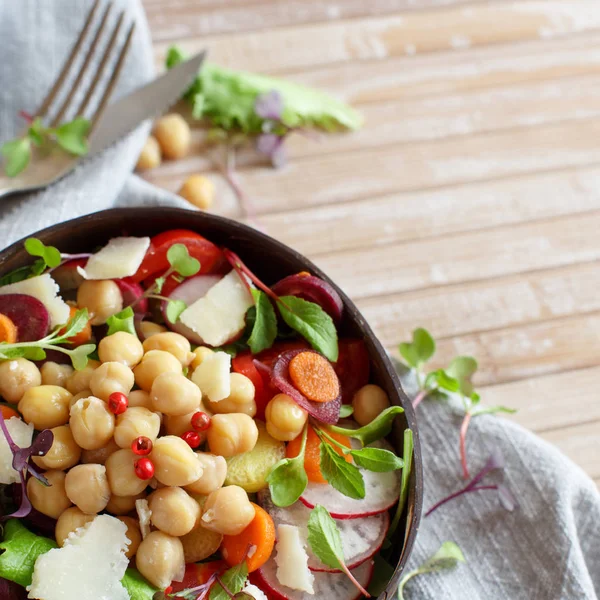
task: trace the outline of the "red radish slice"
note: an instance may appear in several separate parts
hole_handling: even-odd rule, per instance
[[[36,341],[46,336],[49,330],[50,324],[50,317],[47,309],[41,301],[34,297],[24,294],[8,294],[4,295],[0,295],[0,313],[4,314],[14,323],[17,328],[17,342]]]
[[[115,279],[114,281],[120,289],[123,299],[123,306],[129,306],[135,303],[133,312],[145,314],[148,310],[148,298],[143,298],[138,301],[139,298],[143,296],[144,291],[140,284],[134,282],[128,279]]]
[[[273,367],[272,376],[272,381],[273,385],[282,392],[288,395],[301,407],[305,410],[313,417],[322,423],[331,424],[335,424],[339,420],[339,416],[341,405],[341,395],[333,401],[321,403],[308,400],[290,381],[289,374],[289,365],[292,359],[297,355],[303,352],[313,352],[310,350],[292,350],[281,354],[278,358]]]
[[[204,296],[222,277],[221,275],[198,275],[186,280],[173,290],[169,296],[170,300],[182,300],[188,306]],[[204,342],[200,336],[188,327],[179,322],[174,324],[169,321],[166,315],[166,309],[167,303],[163,301],[162,306],[163,316],[166,324],[170,329],[185,336],[191,342],[202,346]]]
[[[295,296],[319,305],[323,310],[329,314],[337,324],[341,321],[343,310],[343,303],[338,293],[333,289],[331,285],[316,276],[296,274],[287,277],[281,280],[272,286],[272,291],[279,296],[284,296],[288,295]]]
[[[377,515],[349,520],[338,520],[336,524],[340,532],[346,565],[351,569],[356,568],[369,559],[381,548],[389,527],[389,512],[384,512]],[[299,501],[286,508],[274,506],[269,490],[261,490],[258,495],[259,503],[272,517],[276,527],[280,524],[296,525],[302,532],[306,532],[311,510]],[[321,572],[340,572],[322,563],[312,552],[308,546],[307,551],[309,557],[308,566],[312,571]]]
[[[379,473],[361,469],[365,485],[366,497],[358,500],[345,496],[331,486],[309,482],[299,501],[311,509],[320,504],[325,507],[334,519],[353,519],[366,517],[379,514],[388,510],[397,503],[399,495],[401,471]]]
[[[280,584],[277,578],[277,566],[273,557],[253,574],[252,582],[268,594],[270,600],[357,600],[363,596],[346,575],[342,573],[315,572],[313,585],[314,589],[314,595],[292,589]],[[372,578],[374,564],[373,561],[367,561],[351,572],[358,582],[363,588],[367,588]]]

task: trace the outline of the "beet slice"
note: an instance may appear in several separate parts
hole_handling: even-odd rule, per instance
[[[351,569],[356,568],[369,559],[380,549],[386,537],[390,521],[388,511],[376,515],[357,519],[338,520],[336,524],[340,533],[346,566]],[[266,489],[258,492],[258,502],[271,516],[276,527],[280,524],[296,525],[302,531],[306,531],[311,510],[302,503],[297,502],[288,507],[277,507],[272,501],[270,491]],[[307,548],[309,558],[308,565],[311,570],[317,572],[330,572],[335,573],[340,571],[329,567],[323,563]]]
[[[289,295],[298,297],[317,304],[337,323],[341,322],[343,311],[343,303],[341,298],[332,286],[318,277],[310,275],[296,274],[284,278],[272,286],[272,291],[279,296],[284,296]]]
[[[292,589],[280,584],[277,578],[277,566],[273,557],[259,569],[252,574],[251,582],[268,594],[270,600],[357,600],[363,597],[361,593],[344,573],[314,572],[314,595]],[[372,578],[374,565],[373,561],[367,561],[355,569],[351,570],[352,574],[363,588],[367,588]]]
[[[17,338],[18,342],[36,341],[41,339],[47,335],[50,325],[50,317],[48,311],[42,302],[36,298],[23,294],[7,294],[5,295],[0,295],[0,313],[5,315],[16,325],[18,334]]]
[[[11,581],[7,580],[3,578],[0,578],[0,598],[3,600],[27,600],[27,593],[26,589]]]
[[[341,395],[331,401],[323,403],[315,402],[309,400],[294,387],[289,378],[289,365],[292,359],[297,355],[303,352],[316,352],[312,350],[299,349],[282,353],[276,361],[273,367],[271,378],[273,385],[282,392],[290,396],[299,406],[305,410],[313,417],[322,423],[331,424],[335,424],[339,420],[339,416],[341,405]]]
[[[171,292],[169,296],[170,300],[183,300],[188,307],[197,300],[205,296],[209,289],[219,282],[223,275],[197,275],[184,281]],[[165,323],[169,329],[185,336],[190,342],[200,345],[204,345],[202,338],[194,331],[180,322],[173,323],[168,320],[166,313],[167,302],[163,302],[161,307]]]
[[[144,314],[148,312],[148,298],[143,298],[138,301],[138,299],[145,293],[141,285],[128,279],[115,279],[114,281],[119,288],[123,299],[123,306],[129,306],[134,304],[134,312]]]

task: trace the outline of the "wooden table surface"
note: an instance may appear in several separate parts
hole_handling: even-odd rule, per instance
[[[418,325],[429,328],[438,341],[437,363],[443,364],[458,353],[475,355],[481,365],[477,378],[483,402],[519,408],[514,419],[561,449],[600,483],[600,23],[597,0],[459,1],[455,0],[144,0],[153,36],[157,64],[162,64],[166,50],[173,42],[190,52],[209,47],[211,60],[225,66],[279,75],[326,90],[358,107],[367,120],[361,132],[314,141],[298,136],[289,143],[290,164],[275,172],[249,151],[239,157],[239,175],[265,231],[309,256],[350,294],[390,351]],[[244,212],[207,157],[202,130],[195,130],[193,152],[185,160],[165,164],[146,176],[151,182],[176,191],[188,173],[207,171],[218,185],[215,212],[243,220]]]

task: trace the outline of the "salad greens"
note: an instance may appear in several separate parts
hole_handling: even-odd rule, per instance
[[[253,354],[257,354],[273,345],[277,336],[277,317],[269,298],[262,290],[252,289],[251,291],[255,304],[255,306],[249,310],[254,312],[254,318],[250,336],[247,341],[248,346]],[[249,313],[246,319],[252,320]]]
[[[333,449],[331,445],[323,442],[320,445],[320,468],[323,476],[331,486],[346,496],[355,499],[361,499],[365,497],[365,486],[363,477],[360,471],[355,465],[348,462]]]
[[[406,585],[409,580],[416,576],[455,568],[460,563],[466,563],[465,558],[459,546],[455,543],[450,541],[445,541],[435,553],[418,568],[408,573],[401,579],[398,591],[398,600],[404,600],[403,592]]]
[[[239,564],[229,569],[221,576],[216,576],[217,584],[213,586],[210,592],[209,600],[229,600],[241,591],[245,584],[248,578],[248,571],[247,562],[244,560]]]
[[[404,432],[403,447],[403,457],[404,465],[401,477],[401,484],[399,498],[395,514],[390,526],[387,536],[388,542],[396,531],[405,507],[408,496],[410,478],[412,469],[414,450],[413,430],[407,428]]]
[[[331,431],[359,440],[364,447],[389,435],[395,416],[404,412],[403,408],[399,406],[391,406],[381,413],[370,423],[357,429],[350,429],[335,425],[328,426]]]
[[[9,141],[0,147],[0,152],[4,157],[4,169],[7,177],[14,177],[26,169],[31,160],[33,147],[48,149],[57,147],[74,156],[82,156],[88,153],[87,137],[91,126],[90,121],[82,117],[78,117],[55,128],[46,127],[39,117],[34,119],[29,115],[22,112],[21,114],[29,123],[28,129],[23,136]]]
[[[114,333],[121,332],[125,332],[138,337],[134,323],[134,312],[131,306],[129,306],[107,319],[106,323],[108,327],[107,336],[113,335]]]

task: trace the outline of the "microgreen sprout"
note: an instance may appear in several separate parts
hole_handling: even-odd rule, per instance
[[[29,123],[27,131],[23,136],[7,142],[0,148],[0,152],[4,157],[4,169],[7,177],[15,177],[27,168],[31,160],[33,147],[48,149],[52,147],[57,147],[74,156],[84,156],[88,151],[87,136],[91,126],[90,121],[82,117],[77,117],[73,121],[65,123],[55,128],[46,127],[39,117],[34,119],[25,113],[20,113]]]
[[[430,515],[440,507],[454,499],[468,493],[490,490],[495,490],[498,494],[499,501],[502,507],[511,512],[518,507],[518,502],[508,487],[503,482],[487,484],[482,483],[483,479],[491,473],[496,472],[503,474],[505,466],[504,459],[501,453],[498,449],[494,449],[483,468],[476,474],[466,486],[442,499],[427,511],[426,516]]]

